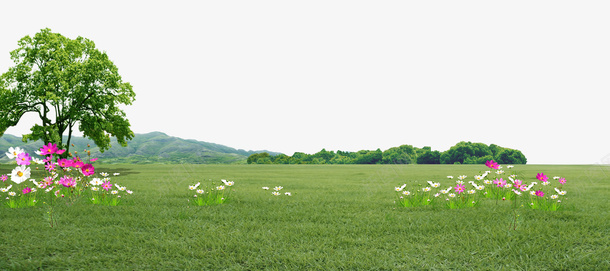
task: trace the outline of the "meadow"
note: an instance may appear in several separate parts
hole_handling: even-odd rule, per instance
[[[407,208],[397,206],[395,187],[405,183],[432,181],[455,185],[455,180],[448,180],[445,176],[473,175],[487,169],[481,165],[142,165],[121,164],[117,165],[99,165],[95,172],[121,173],[114,181],[135,191],[118,206],[101,206],[88,203],[85,199],[69,204],[58,204],[52,209],[55,221],[52,228],[48,218],[49,206],[12,209],[0,206],[0,270],[359,270],[610,270],[610,216],[608,212],[610,193],[610,167],[598,165],[521,165],[514,167],[529,183],[538,172],[567,178],[564,207],[556,212],[518,208],[516,227],[510,226],[515,217],[508,201],[485,200],[477,207],[457,209],[417,207]],[[194,194],[187,187],[197,182],[221,179],[234,181],[233,194],[226,204],[211,206],[194,206],[188,203]],[[265,187],[284,186],[283,192],[291,192],[291,196],[274,196]],[[1,173],[9,172],[13,165],[0,165]]]

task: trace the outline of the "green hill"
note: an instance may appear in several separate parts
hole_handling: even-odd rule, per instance
[[[84,149],[91,150],[91,158],[100,158],[99,162],[104,163],[165,163],[169,164],[178,163],[209,164],[224,164],[245,163],[248,156],[255,153],[266,152],[269,151],[248,151],[241,149],[236,149],[222,145],[194,140],[187,140],[176,137],[172,137],[160,132],[153,132],[145,134],[138,134],[129,142],[127,147],[122,147],[113,139],[111,143],[112,147],[103,153],[100,153],[99,150],[91,140],[80,137],[73,137],[71,140],[75,147],[71,147],[70,151],[77,151],[81,156]],[[42,141],[23,143],[21,137],[5,134],[0,139],[0,151],[5,152],[11,147],[21,147],[31,154],[43,145]],[[8,162],[9,160],[2,152],[0,162]],[[86,148],[87,144],[91,144],[91,148]],[[269,152],[275,154],[279,153]]]

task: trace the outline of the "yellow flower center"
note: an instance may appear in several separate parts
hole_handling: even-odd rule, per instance
[[[19,171],[18,173],[17,171],[17,175],[20,177],[22,177],[24,175],[23,172]]]

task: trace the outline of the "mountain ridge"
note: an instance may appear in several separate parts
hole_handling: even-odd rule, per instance
[[[127,147],[121,147],[115,139],[111,140],[111,148],[102,153],[92,140],[86,138],[73,136],[71,142],[75,146],[70,148],[70,152],[77,151],[78,155],[82,155],[82,151],[86,149],[91,152],[91,158],[100,158],[99,162],[106,163],[166,163],[170,164],[177,163],[212,164],[225,164],[246,163],[247,158],[252,154],[266,152],[272,154],[281,154],[277,152],[272,152],[265,150],[249,150],[237,149],[219,144],[170,136],[162,132],[157,131],[143,134],[136,134],[134,138],[128,142]],[[0,139],[0,150],[6,151],[10,147],[21,147],[32,154],[43,145],[42,141],[38,141],[23,143],[20,137],[8,134],[4,134]],[[10,160],[4,155],[0,155],[0,162],[7,162]],[[88,143],[91,147],[87,148]]]

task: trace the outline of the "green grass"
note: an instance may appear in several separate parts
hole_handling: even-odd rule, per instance
[[[509,229],[513,216],[508,202],[485,201],[477,207],[453,210],[442,208],[401,208],[394,204],[395,196],[394,187],[408,181],[441,181],[444,186],[455,182],[446,179],[447,175],[466,175],[470,177],[487,168],[479,165],[165,165],[105,165],[95,171],[120,172],[121,176],[112,179],[135,192],[116,207],[87,204],[84,200],[71,206],[61,205],[54,208],[58,225],[50,227],[45,215],[49,209],[45,207],[14,209],[0,207],[0,270],[268,270],[606,270],[610,269],[610,226],[608,210],[610,194],[610,168],[599,166],[571,166],[537,165],[517,166],[520,176],[529,176],[528,183],[539,172],[567,178],[565,207],[555,212],[519,208],[517,230]],[[236,182],[231,200],[227,204],[199,207],[187,203],[193,192],[187,190],[190,184],[210,180],[228,179]],[[260,188],[279,186],[293,196],[275,196]],[[0,173],[9,173],[12,166],[2,165]]]

